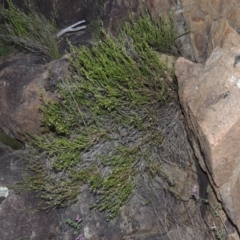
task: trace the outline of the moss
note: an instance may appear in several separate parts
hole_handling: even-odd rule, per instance
[[[70,51],[69,68],[72,75],[66,79],[59,79],[58,86],[58,93],[61,97],[58,103],[46,102],[42,110],[44,117],[43,122],[45,134],[35,138],[31,155],[31,169],[37,174],[32,177],[28,177],[25,182],[29,184],[32,189],[40,191],[44,201],[44,206],[48,208],[59,206],[75,201],[79,192],[79,186],[85,183],[89,184],[92,190],[98,197],[97,203],[91,206],[102,211],[107,210],[110,218],[115,217],[120,207],[128,202],[134,191],[138,177],[144,172],[155,153],[155,149],[162,143],[163,137],[158,126],[158,114],[156,110],[169,101],[169,84],[165,81],[166,76],[173,75],[173,70],[168,68],[165,63],[161,62],[152,48],[153,45],[161,49],[159,38],[150,43],[148,38],[139,36],[152,35],[163,25],[155,25],[147,15],[137,23],[131,22],[126,24],[118,37],[114,37],[104,29],[101,33],[102,37],[97,44],[90,47],[84,47],[78,48],[70,45]],[[173,42],[172,33],[163,32],[164,36],[163,41],[169,42],[169,50]],[[168,32],[173,28],[163,28]],[[147,27],[142,26],[147,23]],[[170,40],[166,37],[170,35]]]

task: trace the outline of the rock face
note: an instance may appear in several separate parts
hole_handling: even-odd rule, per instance
[[[228,30],[230,26],[238,32],[240,28],[240,22],[237,17],[240,11],[240,2],[237,0],[231,0],[227,1],[223,0],[213,1],[205,0],[199,1],[195,0],[191,1],[187,0],[180,0],[178,5],[176,6],[178,13],[183,15],[187,29],[191,30],[190,37],[190,41],[191,43],[195,61],[203,63],[210,55],[213,50],[216,46],[222,46],[224,42],[226,37],[229,33]]]
[[[51,236],[57,236],[58,230],[58,221],[57,214],[52,211],[47,214],[43,211],[35,211],[38,207],[39,198],[36,197],[36,194],[30,193],[18,195],[10,188],[17,183],[21,178],[21,171],[18,169],[24,170],[26,168],[20,158],[14,154],[8,151],[4,150],[0,147],[0,219],[0,237],[2,240],[19,239],[30,239],[34,240],[47,239],[56,239]]]
[[[240,193],[239,189],[240,177],[240,150],[239,146],[240,136],[240,109],[239,105],[240,97],[240,66],[239,62],[240,58],[240,48],[222,49],[218,46],[211,55],[204,66],[200,64],[195,64],[183,58],[179,58],[176,64],[176,73],[179,85],[179,93],[180,101],[183,107],[185,115],[187,118],[188,124],[192,131],[191,135],[194,146],[202,167],[206,170],[211,178],[225,209],[228,213],[230,218],[237,226],[240,230],[240,219],[239,215],[240,211],[239,201]],[[198,150],[198,143],[200,147]]]
[[[168,111],[165,112],[167,118],[164,122],[173,130],[164,132],[165,136],[165,144],[162,144],[164,159],[171,163],[171,166],[165,163],[161,163],[161,171],[165,173],[165,177],[156,172],[156,168],[153,166],[148,170],[152,172],[150,179],[147,173],[142,173],[136,183],[137,187],[133,197],[132,197],[127,205],[122,207],[119,214],[116,218],[108,220],[108,215],[104,212],[89,209],[89,203],[96,203],[97,198],[90,189],[88,185],[83,186],[77,202],[66,208],[62,209],[57,209],[48,213],[41,211],[34,212],[33,210],[37,209],[39,199],[35,193],[24,193],[17,195],[11,188],[9,191],[9,185],[13,185],[20,180],[22,171],[27,169],[20,151],[13,153],[0,148],[0,238],[4,240],[14,239],[51,240],[66,240],[81,239],[80,236],[84,236],[83,240],[118,240],[122,239],[129,240],[161,240],[177,239],[193,240],[211,239],[212,233],[202,219],[208,219],[209,224],[213,222],[218,225],[213,213],[208,205],[196,203],[190,196],[191,187],[195,184],[200,185],[200,192],[206,192],[207,185],[206,176],[200,176],[200,172],[192,161],[194,159],[194,155],[186,135],[184,120],[179,106],[175,104],[170,104],[170,115]],[[67,218],[75,223],[75,219],[82,219],[81,224],[82,226],[76,236],[75,229],[66,224]],[[172,148],[166,148],[171,143]],[[173,149],[179,149],[174,152]]]
[[[162,171],[166,173],[165,178],[153,172],[157,169],[152,166],[152,177],[149,178],[147,172],[143,172],[136,182],[136,190],[133,196],[127,205],[122,207],[118,216],[113,219],[107,220],[108,215],[104,212],[89,209],[89,203],[95,203],[97,198],[92,192],[87,185],[83,186],[82,191],[76,203],[65,209],[59,211],[60,227],[60,239],[65,240],[73,240],[73,231],[66,225],[64,220],[69,218],[74,219],[79,215],[83,221],[80,233],[84,235],[86,239],[91,240],[99,239],[106,240],[118,240],[122,239],[127,240],[160,240],[178,239],[191,240],[201,240],[205,238],[210,240],[212,234],[202,220],[200,206],[205,219],[209,218],[209,222],[213,222],[213,217],[212,212],[207,205],[196,204],[194,200],[190,198],[190,192],[193,184],[197,184],[201,180],[200,192],[206,192],[207,187],[206,176],[196,176],[196,166],[190,161],[194,158],[193,153],[185,134],[184,120],[182,114],[178,105],[171,104],[170,110],[171,114],[167,114],[169,118],[164,120],[164,123],[171,126],[172,132],[166,131],[165,144],[161,145],[163,149],[165,159],[171,161],[171,166],[162,162],[161,167]],[[181,159],[185,167],[175,163]],[[199,231],[196,237],[194,234],[196,228]],[[172,149],[166,148],[169,144],[171,142]],[[172,182],[167,179],[167,176],[171,176]],[[190,220],[194,217],[194,223]]]
[[[181,0],[176,12],[183,15],[187,28],[192,30],[190,34],[190,40],[194,58],[188,58],[201,63],[206,61],[205,65],[201,64],[196,64],[180,57],[176,64],[176,73],[179,85],[179,96],[190,130],[189,135],[202,168],[207,172],[220,201],[222,201],[223,207],[234,224],[240,229],[239,206],[238,201],[240,193],[238,189],[239,179],[239,163],[240,153],[238,145],[238,141],[240,138],[240,127],[238,102],[239,100],[239,80],[240,74],[238,62],[238,56],[240,53],[239,45],[240,37],[238,33],[240,28],[236,15],[239,11],[240,1],[193,1]]]
[[[35,134],[40,134],[41,118],[41,114],[39,110],[41,103],[41,95],[47,99],[54,99],[54,95],[50,91],[46,92],[45,88],[50,88],[52,79],[62,76],[62,73],[67,71],[66,63],[65,59],[53,62],[47,67],[47,66],[41,57],[35,56],[30,54],[26,55],[21,54],[1,64],[0,65],[0,128],[4,130],[7,134],[15,136],[18,140],[25,141],[24,134],[27,132]],[[50,73],[50,69],[55,69]]]

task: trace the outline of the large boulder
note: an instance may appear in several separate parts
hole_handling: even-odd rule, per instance
[[[217,47],[210,56],[205,65],[196,64],[183,58],[179,58],[176,63],[176,74],[178,79],[179,89],[179,96],[189,127],[191,130],[190,136],[197,156],[203,169],[207,172],[226,211],[233,222],[240,229],[240,211],[239,200],[240,194],[239,189],[240,177],[240,150],[239,146],[240,136],[240,109],[239,105],[240,97],[240,54],[240,47],[221,49],[223,48]]]
[[[51,92],[52,81],[54,81],[58,78],[63,76],[67,71],[67,61],[63,59],[55,61],[48,65],[44,61],[41,57],[30,54],[26,55],[20,54],[1,64],[0,65],[0,128],[9,135],[12,135],[20,141],[25,141],[25,133],[38,134],[41,132],[41,119],[42,115],[39,109],[42,104],[42,98],[55,100],[53,91]]]

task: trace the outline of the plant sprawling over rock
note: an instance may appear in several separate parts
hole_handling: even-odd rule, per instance
[[[101,39],[90,47],[77,47],[70,45],[69,60],[69,67],[71,74],[68,78],[59,78],[57,85],[59,101],[54,103],[45,101],[42,110],[44,116],[43,121],[44,135],[36,137],[30,152],[30,167],[36,174],[25,177],[26,186],[41,192],[41,197],[45,200],[42,207],[47,209],[56,206],[62,206],[77,200],[81,184],[86,183],[90,184],[93,192],[97,194],[99,200],[91,206],[102,211],[107,209],[110,218],[115,217],[120,207],[128,201],[137,186],[138,180],[144,172],[161,175],[171,185],[171,178],[167,176],[161,168],[161,144],[163,140],[161,125],[161,107],[173,101],[169,93],[173,92],[174,85],[165,79],[173,75],[173,71],[167,67],[166,63],[161,62],[153,48],[170,52],[174,46],[173,22],[160,19],[160,23],[154,25],[149,16],[144,16],[137,22],[131,21],[126,23],[118,36],[114,37],[105,30],[101,30]]]

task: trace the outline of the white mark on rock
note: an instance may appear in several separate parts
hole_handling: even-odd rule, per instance
[[[233,75],[230,79],[230,82],[234,83],[236,81],[236,77],[234,76]]]
[[[239,89],[240,87],[240,80],[238,80],[237,85]]]
[[[9,193],[9,189],[6,187],[0,187],[0,197],[5,197],[6,198],[7,197]]]
[[[84,229],[84,236],[87,238],[91,238],[92,236],[91,232],[88,226],[85,226]]]
[[[35,231],[32,231],[31,237],[29,238],[33,239],[37,236],[36,235]]]
[[[175,9],[175,14],[179,14],[184,12],[184,10],[182,9],[177,9],[176,11]]]

